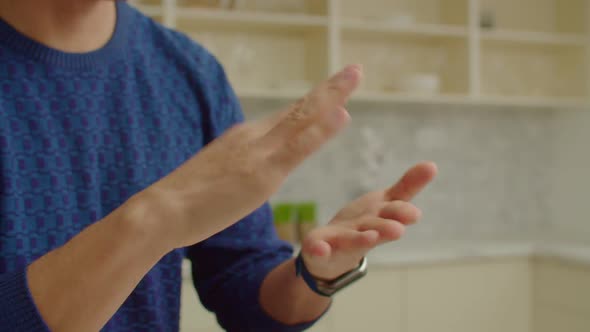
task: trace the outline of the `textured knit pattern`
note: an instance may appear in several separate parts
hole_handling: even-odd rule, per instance
[[[47,328],[34,305],[26,284],[25,267],[37,258],[62,245],[88,226],[110,213],[131,196],[173,170],[229,127],[243,119],[239,104],[218,62],[202,48],[184,36],[160,26],[123,3],[118,3],[118,25],[110,42],[100,50],[84,54],[68,54],[44,46],[20,34],[5,22],[0,23],[0,331],[43,331]],[[181,281],[181,261],[185,256],[192,260],[195,283],[201,300],[207,308],[216,312],[220,324],[230,331],[299,331],[307,326],[283,326],[265,315],[258,302],[258,292],[263,279],[272,269],[291,256],[292,248],[278,240],[274,231],[268,204],[224,232],[191,248],[177,250],[164,257],[145,277],[117,313],[104,327],[104,331],[178,331]]]

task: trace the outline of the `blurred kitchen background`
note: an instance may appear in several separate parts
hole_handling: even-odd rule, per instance
[[[223,64],[250,119],[261,117],[288,105],[315,84],[347,63],[363,63],[366,80],[348,106],[353,120],[349,129],[296,171],[273,201],[278,228],[283,236],[297,243],[298,233],[327,222],[341,206],[369,189],[384,187],[394,182],[409,166],[426,159],[437,162],[441,174],[434,184],[415,201],[425,214],[421,223],[411,228],[402,241],[378,248],[370,257],[369,277],[338,295],[332,309],[312,331],[321,332],[366,331],[425,332],[567,332],[590,331],[590,57],[590,0],[145,0],[132,3],[163,24],[183,31],[214,53]],[[213,316],[201,308],[187,274],[183,297],[182,327],[184,332],[220,331]]]

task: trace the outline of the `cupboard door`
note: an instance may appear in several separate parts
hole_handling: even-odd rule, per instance
[[[565,330],[569,332],[586,331],[590,328],[590,319],[588,315],[590,308],[590,268],[585,267],[570,263],[564,263],[548,259],[536,261],[534,268],[534,302],[535,307],[534,320],[535,332]]]
[[[216,321],[215,316],[204,308],[203,307],[197,297],[192,281],[186,280],[182,284],[181,305],[180,330],[182,332],[200,332],[204,331],[213,332],[223,331]]]
[[[409,268],[407,279],[408,295],[408,332],[436,331],[441,332],[476,331],[481,332],[517,332],[530,331],[531,311],[531,292],[529,263],[526,259],[497,262],[475,263]]]
[[[338,332],[369,332],[402,331],[402,298],[403,294],[402,283],[403,273],[395,270],[371,270],[365,278],[336,295],[331,312],[332,327],[331,331]]]
[[[311,332],[328,332],[332,331],[332,327],[331,323],[332,315],[331,311],[330,311],[318,322],[312,327],[306,331]]]
[[[534,328],[533,332],[554,332],[558,331],[571,332],[587,332],[590,328],[590,319],[586,316],[573,313],[566,310],[558,306],[547,305],[545,304],[541,304],[535,306],[535,315]],[[590,309],[588,306],[586,310]]]
[[[587,317],[590,310],[590,269],[573,264],[556,262],[549,260],[539,262],[535,265],[534,286],[536,305],[548,305],[561,308],[562,311],[567,311],[574,315]]]

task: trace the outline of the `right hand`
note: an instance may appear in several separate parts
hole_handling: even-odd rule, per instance
[[[346,126],[350,118],[344,107],[349,97],[360,83],[362,72],[360,66],[349,66],[335,76],[319,85],[305,97],[281,113],[259,121],[245,123],[232,128],[174,171],[130,200],[130,208],[136,207],[142,212],[131,212],[144,221],[150,223],[171,249],[195,244],[230,226],[259,207],[275,193],[293,169]]]

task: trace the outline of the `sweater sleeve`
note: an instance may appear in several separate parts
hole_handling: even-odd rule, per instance
[[[293,326],[287,326],[274,320],[265,313],[259,302],[259,293],[263,280],[277,266],[292,257],[293,250],[291,246],[278,238],[273,224],[272,213],[269,205],[265,204],[249,216],[230,227],[205,241],[188,248],[187,256],[192,262],[194,283],[201,301],[207,309],[215,313],[221,326],[230,332],[263,331],[281,332],[302,331],[310,327],[314,322]],[[207,135],[206,140],[211,141],[223,133],[227,129],[244,119],[238,99],[229,83],[221,65],[214,58],[208,67],[206,75],[208,81],[206,91],[208,108],[204,114],[206,121],[204,125]]]
[[[292,247],[286,243],[278,239],[274,231],[269,204],[265,205],[236,224],[211,238],[188,249],[188,257],[192,262],[193,280],[201,301],[207,309],[215,313],[220,325],[229,332],[266,331],[281,332],[302,331],[310,327],[314,322],[292,326],[288,326],[274,320],[265,313],[259,301],[259,292],[265,278],[275,267],[292,257]]]
[[[27,280],[26,271],[22,270],[17,272],[0,275],[0,331],[21,332],[50,332],[37,309],[29,290]]]

